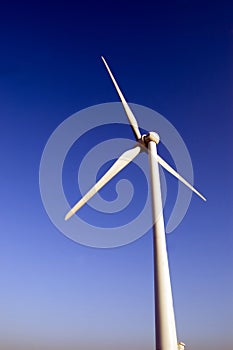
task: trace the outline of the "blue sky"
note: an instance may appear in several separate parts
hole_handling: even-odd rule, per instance
[[[105,55],[124,91],[128,101],[149,107],[159,112],[173,124],[184,140],[192,158],[196,184],[209,200],[205,204],[194,195],[188,212],[180,226],[167,239],[177,325],[178,339],[185,342],[190,350],[214,349],[230,350],[233,346],[232,329],[233,313],[232,166],[232,57],[233,9],[230,1],[180,1],[131,2],[87,2],[82,4],[67,2],[9,2],[1,5],[0,17],[1,35],[0,76],[1,102],[0,106],[1,120],[1,249],[0,260],[1,280],[0,349],[43,348],[94,350],[154,349],[154,323],[151,231],[130,245],[113,249],[96,249],[80,245],[68,239],[53,226],[44,209],[39,192],[39,166],[42,153],[49,136],[60,123],[75,112],[96,104],[119,101],[99,56]],[[176,191],[177,181],[169,176],[167,181],[172,193]],[[129,126],[127,138],[134,137]],[[165,210],[169,211],[169,203]]]

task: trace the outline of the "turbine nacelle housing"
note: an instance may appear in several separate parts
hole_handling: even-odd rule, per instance
[[[147,146],[150,141],[155,142],[157,144],[159,143],[160,139],[159,134],[155,132],[150,132],[146,135],[143,135],[142,138],[143,141],[146,146]]]

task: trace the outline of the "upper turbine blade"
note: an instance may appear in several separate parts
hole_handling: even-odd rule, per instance
[[[160,165],[164,167],[164,168],[178,179],[189,188],[194,192],[201,198],[205,201],[206,201],[206,198],[199,192],[190,184],[180,175],[167,163],[159,156],[156,157],[158,157],[157,159]]]
[[[89,200],[106,184],[116,175],[124,168],[140,153],[142,149],[140,145],[137,145],[132,149],[125,152],[120,156],[112,166],[95,185],[87,192],[81,200],[79,200],[67,214],[64,219],[67,220],[72,216]]]
[[[110,76],[117,91],[119,96],[122,103],[127,116],[130,124],[132,128],[135,135],[136,139],[137,140],[141,139],[141,134],[139,129],[138,124],[135,117],[134,117],[133,113],[125,99],[114,77],[108,65],[103,56],[101,57],[105,65]]]

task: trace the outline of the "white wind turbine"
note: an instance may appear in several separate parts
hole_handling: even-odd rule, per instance
[[[153,239],[154,261],[154,282],[155,304],[155,317],[156,347],[157,350],[176,350],[178,349],[172,294],[166,245],[163,212],[162,205],[160,180],[158,163],[193,191],[206,202],[206,198],[201,194],[157,154],[157,145],[160,139],[158,134],[154,132],[150,132],[146,135],[141,135],[137,122],[116,81],[108,65],[103,57],[102,58],[104,63],[116,89],[122,103],[130,124],[135,136],[137,143],[135,147],[123,153],[113,165],[105,174],[73,207],[64,218],[67,220],[72,216],[107,183],[124,168],[141,152],[147,150],[149,158],[151,186],[152,212],[153,220]]]

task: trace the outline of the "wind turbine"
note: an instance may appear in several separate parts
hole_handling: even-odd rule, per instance
[[[206,202],[206,198],[200,193],[180,175],[164,160],[157,154],[157,145],[160,140],[159,135],[154,132],[150,132],[146,135],[141,135],[137,121],[133,113],[125,99],[104,57],[101,57],[103,61],[115,87],[119,96],[128,119],[135,136],[137,143],[133,148],[123,153],[112,166],[94,186],[75,204],[65,217],[65,221],[70,218],[107,183],[133,160],[140,152],[147,150],[149,158],[151,187],[152,212],[153,222],[153,241],[154,263],[154,282],[155,304],[155,320],[156,342],[156,350],[176,350],[184,345],[183,343],[179,343],[180,347],[177,342],[175,319],[168,261],[166,243],[163,213],[161,194],[161,189],[158,163],[194,192]]]

